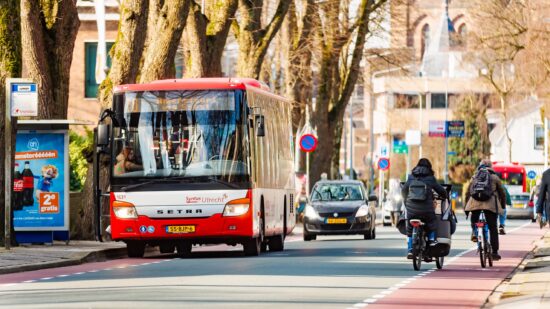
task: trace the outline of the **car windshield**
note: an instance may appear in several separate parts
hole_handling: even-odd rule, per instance
[[[244,118],[244,110],[238,102],[243,100],[237,99],[238,94],[234,91],[181,91],[129,92],[124,94],[124,107],[118,113],[114,131],[113,160],[113,177],[120,178],[197,177],[214,177],[230,181],[236,176],[249,175],[249,166],[247,160],[247,136]]]
[[[364,200],[363,190],[359,184],[319,184],[313,188],[311,200],[314,201],[343,201],[360,200]]]

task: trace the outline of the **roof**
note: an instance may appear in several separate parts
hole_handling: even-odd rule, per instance
[[[496,171],[525,171],[525,170],[524,166],[517,163],[507,163],[497,162],[493,162],[493,164],[492,169]]]
[[[320,180],[315,184],[358,184],[363,185],[363,182],[358,180]]]
[[[115,93],[119,93],[129,91],[159,91],[182,90],[211,90],[216,89],[223,90],[240,89],[245,90],[248,88],[255,88],[269,92],[270,91],[268,86],[257,80],[249,78],[185,78],[183,79],[170,79],[154,81],[150,83],[138,84],[129,84],[116,86],[114,90]]]

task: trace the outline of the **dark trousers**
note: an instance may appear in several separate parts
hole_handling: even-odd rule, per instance
[[[412,226],[409,222],[409,220],[414,219],[418,219],[424,222],[426,230],[429,232],[436,232],[437,230],[437,224],[435,212],[418,213],[414,213],[407,211],[407,236],[410,237],[412,236],[413,227]]]
[[[489,228],[490,241],[494,254],[499,250],[499,235],[497,226],[498,220],[498,215],[493,212],[485,210],[484,212],[487,223]],[[471,212],[471,219],[472,229],[476,228],[475,224],[479,221],[481,210],[476,210]]]

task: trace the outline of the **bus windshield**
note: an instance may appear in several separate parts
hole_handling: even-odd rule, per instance
[[[502,183],[506,185],[521,186],[523,186],[523,181],[524,177],[523,173],[505,172],[496,172],[497,176],[501,179]]]
[[[114,122],[113,155],[112,174],[114,179],[131,178],[157,178],[176,177],[181,178],[206,177],[231,181],[237,180],[246,181],[249,174],[248,151],[248,141],[242,96],[242,92],[225,90],[188,91],[160,91],[128,92],[124,93],[123,105],[115,108],[117,122]]]

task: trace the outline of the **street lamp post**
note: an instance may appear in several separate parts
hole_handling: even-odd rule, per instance
[[[350,147],[349,151],[350,155],[350,162],[349,164],[350,168],[349,175],[350,179],[354,179],[353,174],[353,150],[354,152],[353,145],[353,103],[354,99],[352,97],[350,104],[350,124],[349,128],[350,138],[350,143],[349,141]]]

